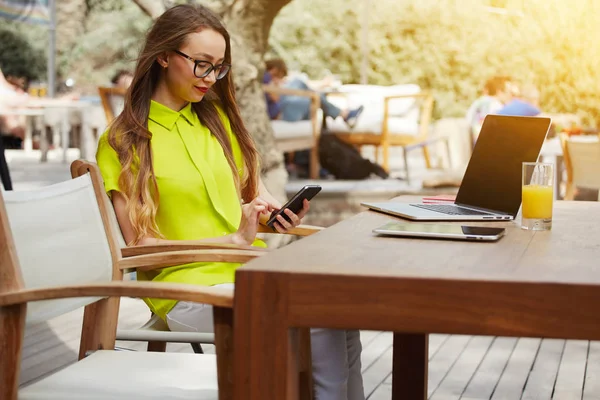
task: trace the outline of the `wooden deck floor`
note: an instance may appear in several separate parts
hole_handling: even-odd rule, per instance
[[[600,399],[600,342],[546,339],[445,335],[430,335],[429,396],[431,400],[540,400],[547,399],[568,400],[575,399],[592,400]],[[27,329],[22,365],[21,384],[26,385],[53,371],[68,365],[76,360],[81,324],[82,312],[75,312]],[[363,344],[362,358],[365,390],[369,400],[391,399],[392,334],[388,332],[363,331],[361,335]],[[144,322],[150,314],[142,301],[131,299],[122,299],[120,321],[121,327],[138,326]],[[179,352],[193,352],[188,344],[169,344],[167,350]],[[143,351],[145,343],[129,342],[118,342],[117,346]]]

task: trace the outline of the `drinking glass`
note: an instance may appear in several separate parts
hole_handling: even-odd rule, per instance
[[[521,225],[523,229],[538,231],[550,230],[552,226],[553,194],[554,167],[553,164],[536,162],[524,162],[522,172],[522,223]]]

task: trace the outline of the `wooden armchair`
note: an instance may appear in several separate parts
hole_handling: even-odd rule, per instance
[[[149,260],[162,267],[189,262],[184,260],[198,251],[211,255],[209,261],[238,262],[245,262],[252,258],[265,254],[268,250],[263,248],[217,243],[205,243],[193,245],[185,244],[126,246],[125,241],[122,236],[112,204],[105,191],[101,175],[98,166],[94,163],[82,160],[76,160],[71,165],[71,174],[74,179],[89,175],[97,202],[105,221],[107,234],[120,250],[121,264],[122,269],[126,271],[138,269],[146,270],[144,266],[138,266],[140,262],[145,263]],[[125,330],[116,329],[116,340],[133,341],[148,341],[148,351],[165,352],[167,342],[190,343],[196,353],[203,353],[200,344],[216,344],[215,334],[204,332],[199,333],[171,332],[164,321],[152,316],[147,323],[137,329]],[[302,373],[300,378],[301,400],[312,400],[312,387],[310,357],[310,334],[308,329],[302,329],[300,333],[301,348],[303,360]],[[300,225],[288,232],[293,235],[307,236],[318,232],[325,228],[307,225]],[[259,227],[259,232],[279,234],[264,224]],[[239,250],[243,256],[236,260],[235,256]],[[251,253],[250,257],[246,258],[247,252]],[[120,275],[122,280],[122,270]]]
[[[230,371],[232,356],[231,338],[233,293],[229,290],[178,284],[121,281],[122,271],[128,268],[156,269],[175,262],[214,261],[215,250],[201,250],[155,254],[123,259],[120,247],[108,229],[108,217],[98,205],[91,175],[87,175],[34,191],[4,192],[0,197],[0,351],[0,398],[6,400],[48,398],[108,398],[115,399],[176,397],[185,398],[231,399]],[[114,347],[120,296],[166,298],[206,303],[214,305],[216,356],[172,353],[122,352],[111,351]],[[80,361],[17,392],[25,324],[44,321],[85,306],[80,347]],[[264,253],[251,250],[220,249],[218,259],[233,262],[245,262]]]
[[[126,89],[114,87],[99,87],[98,90],[99,94],[106,117],[107,124],[110,124],[115,118],[123,109],[124,98],[126,93]]]
[[[329,93],[328,98],[335,104],[343,108],[354,107],[360,104],[364,106],[364,111],[353,128],[348,127],[343,121],[330,119],[326,121],[328,130],[344,141],[360,148],[365,145],[372,145],[376,147],[375,158],[379,162],[379,148],[383,154],[382,167],[389,171],[390,166],[389,151],[391,146],[398,146],[403,148],[406,179],[410,179],[407,156],[409,151],[416,149],[422,149],[427,168],[432,168],[428,146],[439,140],[445,140],[448,147],[446,136],[439,136],[434,138],[429,135],[434,100],[430,92],[423,91],[416,85],[401,85],[387,86],[365,85],[343,85],[338,92]]]
[[[564,165],[567,172],[567,176],[565,200],[574,200],[578,188],[595,189],[600,191],[600,137],[596,136],[590,137],[574,137],[570,138],[567,134],[561,133],[560,138],[563,154]],[[598,199],[600,202],[600,194]]]
[[[318,149],[319,139],[321,132],[323,114],[320,108],[320,99],[319,94],[313,91],[307,91],[294,89],[282,88],[272,85],[264,85],[264,91],[275,95],[298,96],[310,98],[311,103],[310,112],[310,120],[291,122],[280,120],[272,120],[271,123],[274,133],[277,147],[280,151],[292,153],[299,150],[310,150],[309,173],[311,179],[318,179],[320,167]]]

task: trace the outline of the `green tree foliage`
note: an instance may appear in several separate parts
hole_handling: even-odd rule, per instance
[[[0,68],[6,76],[24,77],[29,80],[36,80],[45,79],[47,59],[43,49],[43,42],[35,35],[37,27],[33,27],[29,25],[10,23],[3,24],[2,29],[0,29]],[[28,27],[32,32],[28,35],[25,31],[24,26]]]
[[[494,2],[479,0],[369,0],[369,55],[368,83],[385,85],[413,82],[433,91],[436,98],[436,117],[460,116],[480,93],[484,80],[495,74],[509,75],[522,83],[533,83],[541,90],[543,111],[578,113],[590,122],[600,122],[600,44],[596,39],[600,32],[600,2],[585,0],[507,0]],[[317,78],[327,69],[338,75],[347,83],[359,83],[361,62],[360,25],[364,11],[360,1],[328,0],[295,0],[278,15],[271,33],[271,54],[284,58],[292,67]]]
[[[101,1],[97,0],[87,0],[90,7],[86,22],[86,31],[69,52],[63,55],[71,59],[69,75],[76,80],[78,88],[85,92],[96,93],[96,86],[108,84],[113,74],[120,69],[133,69],[145,34],[152,21],[132,1],[122,0]]]

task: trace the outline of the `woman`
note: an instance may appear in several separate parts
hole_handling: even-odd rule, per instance
[[[202,6],[180,5],[166,11],[155,23],[149,32],[135,70],[133,80],[126,96],[124,109],[100,140],[97,158],[105,183],[105,189],[110,194],[123,235],[129,244],[150,244],[182,241],[265,245],[255,238],[260,216],[281,206],[266,190],[259,177],[257,150],[243,123],[236,102],[230,68],[231,56],[229,35],[215,14]],[[312,331],[313,365],[316,399],[364,400],[360,370],[360,339],[357,331],[350,332],[321,329]],[[233,286],[236,264],[215,263],[195,263],[138,275],[139,279],[197,284]],[[165,319],[172,331],[206,331],[212,328],[211,308],[202,304],[155,299],[145,299],[152,311]],[[287,211],[292,223],[280,217],[276,229],[282,233],[299,224],[310,207],[307,200],[298,215]]]

